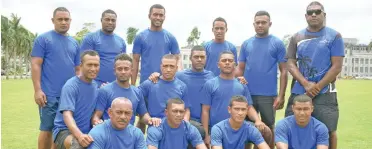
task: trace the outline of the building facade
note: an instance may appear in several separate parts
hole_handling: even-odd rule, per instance
[[[345,47],[345,56],[342,70],[341,75],[341,77],[351,77],[349,76],[356,77],[372,77],[372,48],[367,46],[348,46],[350,47]]]

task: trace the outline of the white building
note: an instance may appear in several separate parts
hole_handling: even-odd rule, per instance
[[[372,77],[372,48],[367,46],[348,46],[350,47],[345,47],[345,56],[344,60],[343,67],[341,74],[342,77],[350,76],[357,77]]]

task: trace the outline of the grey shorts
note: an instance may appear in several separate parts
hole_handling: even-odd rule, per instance
[[[337,93],[335,92],[331,92],[333,93],[327,93],[318,95],[313,98],[314,112],[313,110],[312,116],[325,124],[330,132],[336,131],[337,129],[339,115],[339,111],[337,97]],[[291,94],[288,101],[287,107],[285,113],[285,117],[292,115],[293,115],[292,107],[294,98],[295,96],[296,98],[297,94]]]
[[[65,145],[64,147],[64,142],[69,135],[71,135],[70,131],[68,130],[61,130],[57,135],[54,143],[56,144],[57,148],[58,149],[66,149]],[[80,145],[75,137],[73,137],[73,140],[72,138],[70,149],[86,149]]]
[[[273,127],[275,124],[275,117],[276,111],[273,107],[275,96],[260,96],[252,95],[253,105],[253,106],[256,110],[258,114],[260,114],[262,122],[266,124],[269,128],[273,128]]]
[[[203,140],[204,140],[205,136],[205,131],[201,123],[197,121],[192,120],[188,121],[191,122],[189,123],[196,127],[200,134]]]

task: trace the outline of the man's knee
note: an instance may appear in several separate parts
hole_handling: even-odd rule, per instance
[[[267,144],[271,144],[273,140],[272,137],[273,139],[273,135],[270,128],[266,126],[265,126],[263,130],[260,131],[264,139]]]

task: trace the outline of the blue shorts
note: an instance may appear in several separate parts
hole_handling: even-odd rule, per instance
[[[54,126],[54,121],[56,114],[56,112],[58,108],[59,97],[53,97],[47,96],[47,102],[44,108],[43,106],[42,109],[39,105],[40,126],[40,128],[38,128],[42,131],[52,131],[52,130]]]

